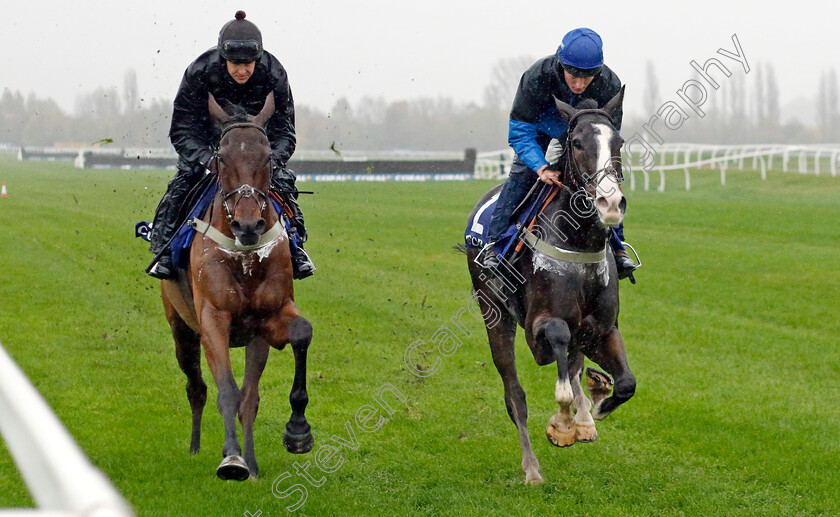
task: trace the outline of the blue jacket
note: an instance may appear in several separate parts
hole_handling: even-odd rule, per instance
[[[544,156],[552,138],[563,139],[568,126],[561,118],[554,101],[554,96],[562,101],[573,105],[581,99],[593,99],[601,108],[620,91],[621,83],[617,75],[604,64],[601,69],[584,92],[579,95],[572,93],[565,81],[563,72],[556,54],[539,60],[522,75],[514,100],[510,115],[509,128],[509,143],[521,161],[535,172],[548,163]],[[617,130],[621,127],[622,113],[618,112],[613,118],[613,123]]]

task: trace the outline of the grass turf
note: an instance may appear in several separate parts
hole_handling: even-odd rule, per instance
[[[302,199],[311,236],[308,248],[320,271],[297,285],[297,302],[316,330],[309,357],[309,418],[318,447],[347,434],[346,421],[354,428],[358,449],[336,446],[344,463],[330,474],[309,466],[318,488],[298,477],[294,463],[313,462],[313,454],[292,456],[282,446],[293,363],[290,351],[272,351],[261,385],[262,400],[254,437],[262,476],[255,482],[220,482],[213,472],[221,458],[222,424],[214,403],[216,390],[205,364],[205,377],[210,388],[199,456],[188,455],[190,413],[155,281],[142,274],[150,254],[132,234],[135,221],[150,217],[170,175],[163,171],[80,171],[65,163],[0,161],[0,176],[10,195],[0,201],[0,338],[97,467],[103,470],[141,516],[285,514],[302,492],[279,498],[299,482],[308,488],[299,515],[757,515],[827,515],[840,513],[836,463],[840,453],[840,352],[837,347],[839,298],[835,232],[840,183],[837,178],[771,171],[765,182],[753,171],[729,171],[723,187],[715,170],[693,171],[691,192],[679,191],[682,175],[673,177],[666,192],[628,192],[627,236],[644,256],[636,287],[622,282],[622,330],[639,386],[635,397],[599,426],[599,441],[556,450],[543,436],[553,410],[554,367],[537,368],[520,338],[517,355],[519,374],[530,403],[529,426],[545,485],[525,487],[516,432],[504,409],[502,383],[493,365],[481,323],[468,316],[462,318],[471,334],[453,356],[440,356],[429,338],[466,304],[470,286],[464,258],[449,251],[461,239],[467,213],[492,182],[404,184],[310,184],[317,194]],[[405,395],[406,404],[390,399],[395,411],[374,432],[363,432],[354,422],[356,414],[386,382]],[[0,507],[33,505],[7,451],[0,446]],[[405,348],[422,339],[411,359],[428,369],[440,360],[436,374],[422,379],[411,374],[404,363]],[[241,380],[245,354],[233,350],[234,369]]]

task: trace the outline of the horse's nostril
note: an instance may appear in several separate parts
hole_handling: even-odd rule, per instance
[[[256,223],[255,227],[255,231],[259,233],[260,233],[265,229],[266,225],[265,219],[261,219]]]
[[[230,225],[232,231],[237,232],[241,231],[241,225],[238,221],[234,220],[235,221],[232,221]]]
[[[609,204],[605,197],[599,197],[596,199],[596,203],[599,209],[605,210],[608,208]]]

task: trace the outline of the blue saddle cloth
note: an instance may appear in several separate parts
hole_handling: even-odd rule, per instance
[[[173,265],[185,270],[189,265],[189,251],[196,232],[193,228],[183,223],[169,245],[172,253]],[[198,201],[190,210],[185,220],[196,219],[202,219],[206,214],[218,190],[218,180],[208,182],[201,193],[196,197]],[[135,236],[150,242],[152,224],[146,221],[141,221],[135,225]],[[297,247],[299,243],[297,232],[290,232],[290,223],[288,217],[280,217],[290,238],[290,246]],[[275,209],[278,214],[283,214],[282,208],[274,199],[270,197]]]
[[[465,244],[467,248],[483,248],[487,243],[487,234],[494,209],[499,197],[499,192],[485,202],[468,222],[465,233]],[[524,208],[519,210],[517,215],[495,243],[494,250],[498,255],[504,255],[510,246],[517,232],[517,226],[532,218],[539,206],[545,198],[549,189],[544,189],[541,193],[533,198]]]

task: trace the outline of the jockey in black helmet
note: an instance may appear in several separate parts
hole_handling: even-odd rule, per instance
[[[212,93],[218,102],[242,106],[250,114],[255,115],[260,111],[269,93],[274,92],[276,110],[269,120],[266,128],[272,151],[271,156],[273,167],[271,188],[279,191],[294,214],[290,229],[298,233],[301,243],[307,239],[302,215],[296,200],[295,173],[285,166],[296,147],[294,104],[285,69],[273,55],[263,49],[260,30],[246,19],[244,11],[237,11],[234,18],[221,28],[217,45],[200,55],[186,70],[175,98],[170,134],[170,139],[179,156],[176,174],[168,184],[168,188],[156,211],[152,230],[150,251],[161,256],[148,272],[156,278],[172,278],[177,273],[167,246],[181,224],[181,209],[190,190],[212,166],[220,135],[208,109],[208,94]],[[305,278],[316,270],[302,246],[290,246],[295,279]]]
[[[548,170],[549,163],[545,156],[552,138],[564,143],[568,124],[562,120],[554,102],[554,97],[572,106],[584,99],[592,99],[600,109],[620,91],[621,83],[617,75],[603,63],[602,40],[597,33],[587,28],[578,28],[567,33],[555,54],[539,60],[523,74],[513,102],[509,124],[509,142],[515,153],[509,176],[504,185],[494,209],[488,230],[487,245],[483,251],[483,265],[489,268],[498,267],[500,259],[493,250],[493,245],[504,232],[515,209],[522,201],[533,184],[539,179],[550,184],[552,177],[557,178],[557,172]],[[637,267],[617,240],[611,239],[619,276],[626,279]],[[613,118],[613,124],[618,131],[621,127],[622,115],[619,111]],[[623,223],[616,230],[619,239],[623,240]]]

